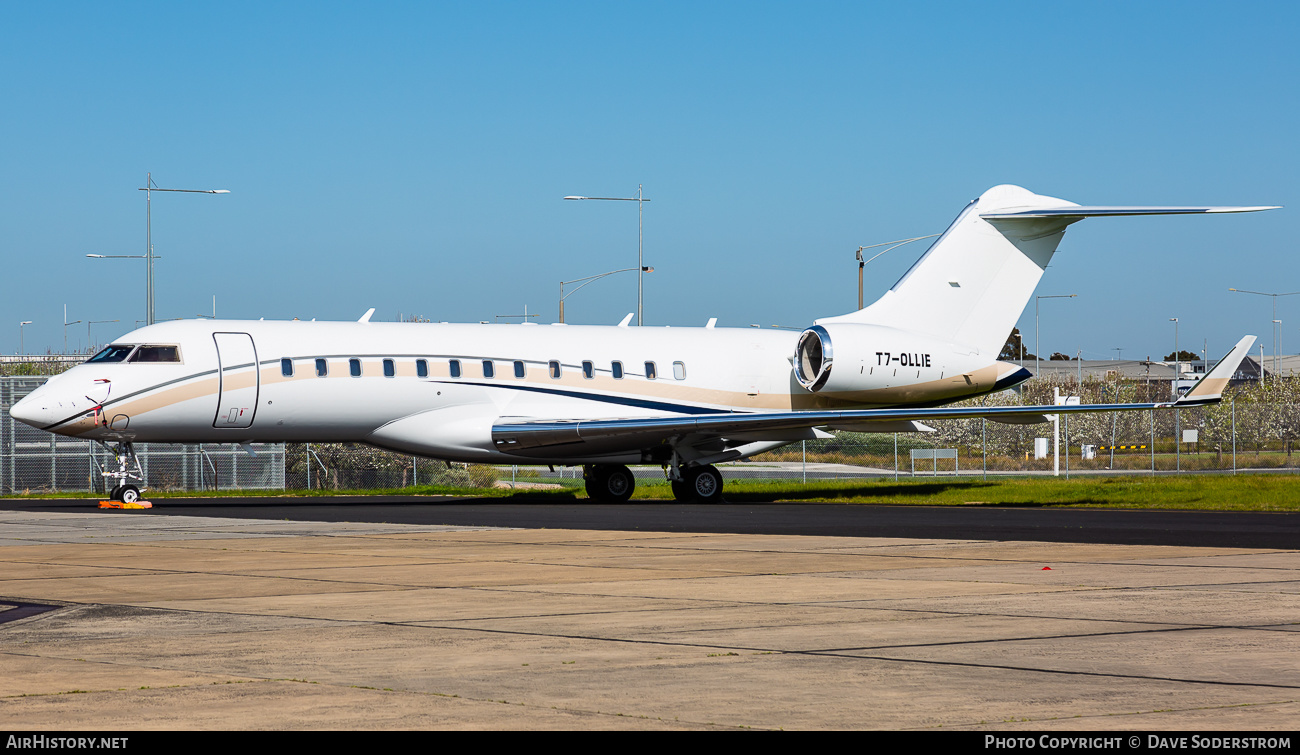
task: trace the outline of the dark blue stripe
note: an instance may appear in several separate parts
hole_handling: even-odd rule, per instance
[[[588,400],[612,404],[685,414],[702,415],[716,415],[731,414],[736,412],[657,401],[630,398],[524,385],[517,385],[504,382],[496,383],[485,383],[454,380],[436,381],[432,380],[428,382],[450,385],[466,385],[533,392]]]

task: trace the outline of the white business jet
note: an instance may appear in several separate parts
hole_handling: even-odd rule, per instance
[[[1066,412],[1156,409],[1216,402],[1255,338],[1248,336],[1184,396],[1171,403],[943,408],[945,404],[1010,388],[1032,376],[1018,365],[998,361],[999,353],[1069,225],[1087,217],[1248,212],[1272,207],[1085,207],[1003,184],[974,199],[912,268],[880,300],[857,312],[818,320],[801,334],[776,330],[701,328],[508,324],[371,323],[369,312],[357,322],[178,321],[155,324],[127,334],[87,361],[54,378],[10,408],[13,417],[45,431],[110,443],[119,461],[113,498],[135,501],[144,482],[133,443],[355,442],[453,462],[583,465],[589,495],[597,501],[625,502],[636,485],[628,464],[663,465],[678,500],[718,501],[724,484],[716,463],[745,458],[792,442],[828,436],[825,430],[916,431],[925,420],[980,417],[1011,423],[1043,422],[1045,415]]]

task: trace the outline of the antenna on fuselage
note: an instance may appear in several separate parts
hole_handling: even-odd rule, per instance
[[[376,310],[372,307],[365,312],[357,322],[362,323],[368,323],[370,319]]]

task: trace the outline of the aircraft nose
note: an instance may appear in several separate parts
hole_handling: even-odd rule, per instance
[[[37,390],[12,405],[9,410],[10,416],[19,421],[31,426],[39,428],[49,423],[41,421],[49,413],[47,408],[42,405],[41,389]]]
[[[37,388],[25,397],[13,404],[9,409],[10,416],[19,421],[38,429],[43,429],[65,418],[79,407],[66,396],[61,395],[63,390],[51,387],[51,383],[47,382]],[[89,401],[83,401],[84,405]]]

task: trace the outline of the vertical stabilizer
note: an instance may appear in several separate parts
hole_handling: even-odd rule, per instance
[[[1059,199],[1038,195],[1015,185],[1002,185],[990,189],[968,205],[944,233],[903,277],[874,304],[851,314],[817,320],[818,324],[845,322],[878,324],[930,335],[977,349],[979,353],[996,355],[1019,318],[1063,236],[1065,227],[1083,217],[1060,215],[1009,220],[985,219],[981,214],[1018,213],[1048,208],[1059,210],[1079,205]]]

